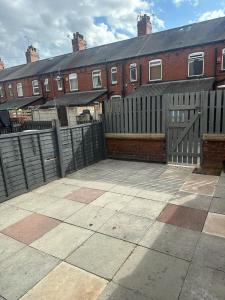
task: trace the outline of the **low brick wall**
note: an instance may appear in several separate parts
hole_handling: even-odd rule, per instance
[[[166,163],[166,140],[164,134],[106,134],[106,140],[107,154],[109,158],[128,159],[139,160],[144,161],[155,162]]]
[[[217,168],[218,167],[222,167],[225,161],[225,134],[204,134],[203,137],[202,158],[202,166],[207,167],[213,167]]]

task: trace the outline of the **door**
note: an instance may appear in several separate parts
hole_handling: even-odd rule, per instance
[[[65,106],[60,106],[62,107],[57,108],[58,118],[61,126],[68,126],[67,110]]]

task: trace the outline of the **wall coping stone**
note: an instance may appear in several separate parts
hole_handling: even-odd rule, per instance
[[[108,133],[104,136],[108,139],[135,139],[158,140],[164,140],[165,138],[165,134],[157,134],[159,133],[153,134],[145,134],[137,133],[139,134],[125,133]]]
[[[225,141],[225,134],[203,134],[203,141]]]

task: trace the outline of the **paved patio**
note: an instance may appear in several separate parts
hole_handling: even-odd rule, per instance
[[[77,300],[107,300],[188,300],[192,299],[217,300],[225,300],[225,175],[220,177],[192,174],[192,168],[178,167],[145,163],[105,160],[75,173],[66,178],[52,182],[31,192],[10,200],[0,205],[0,299],[12,300],[16,299]]]

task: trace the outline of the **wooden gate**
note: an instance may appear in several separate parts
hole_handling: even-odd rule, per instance
[[[167,104],[167,144],[168,162],[176,163],[189,164],[195,164],[200,163],[201,147],[201,119],[202,115],[201,102],[201,93],[188,93],[186,94],[182,94],[168,95]]]

